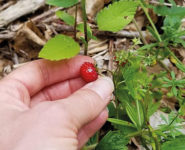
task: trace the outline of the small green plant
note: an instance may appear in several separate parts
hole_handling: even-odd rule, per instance
[[[180,92],[179,88],[183,88],[181,89],[185,88],[185,80],[184,79],[178,80],[176,79],[175,74],[172,70],[171,75],[171,80],[166,77],[163,77],[163,79],[165,82],[166,83],[162,86],[167,88],[170,87],[171,87],[171,93],[169,93],[176,97],[180,94],[182,93]],[[179,90],[180,93],[178,93]]]

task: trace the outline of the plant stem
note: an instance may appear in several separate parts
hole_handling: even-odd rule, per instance
[[[85,45],[84,51],[84,55],[87,55],[88,49],[88,42],[87,29],[87,20],[86,7],[86,0],[81,0],[82,11],[83,17],[84,27],[85,41],[86,42]]]
[[[177,118],[179,115],[179,111],[176,116],[174,118],[170,123],[168,126],[170,127]]]
[[[146,45],[148,44],[143,35],[140,29],[139,30],[139,26],[138,26],[136,21],[134,17],[133,22],[137,30],[138,31],[141,38],[145,46]]]
[[[162,40],[159,33],[158,32],[152,20],[147,11],[145,5],[144,7],[142,0],[140,3],[143,10],[149,21],[152,26],[152,27],[155,32],[155,33],[157,36],[159,42],[162,42]],[[140,36],[142,39],[145,45],[148,44],[143,35],[142,36],[142,32],[140,31],[136,22],[135,19],[133,21],[140,35]],[[169,68],[160,60],[158,60],[159,64],[165,69],[169,72],[170,72]]]
[[[149,132],[153,139],[155,144],[155,150],[160,150],[160,144],[158,140],[157,136],[154,131],[152,127],[149,125],[147,125],[147,127],[149,131]]]
[[[162,42],[162,40],[158,32],[158,31],[155,26],[150,16],[149,17],[149,13],[147,11],[146,7],[144,6],[142,1],[140,1],[141,6],[144,12],[147,17],[147,18],[149,21],[152,27],[155,32],[159,42]]]
[[[136,136],[139,136],[144,133],[143,132],[145,132],[145,131],[140,130],[140,131],[136,131],[136,132],[131,133],[125,136],[126,138],[136,137]],[[147,131],[146,132],[147,132]]]
[[[74,38],[76,41],[77,37],[76,39],[77,27],[77,15],[78,5],[76,5],[75,8],[75,18],[74,31]]]

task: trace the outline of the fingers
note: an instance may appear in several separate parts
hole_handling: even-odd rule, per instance
[[[85,125],[86,124],[95,119],[104,109],[109,102],[111,98],[111,95],[113,91],[113,84],[111,79],[106,77],[107,78],[103,77],[105,78],[100,78],[94,82],[88,84],[84,86],[84,87],[77,91],[69,97],[66,99],[57,102],[61,104],[57,104],[64,108],[65,106],[65,110],[69,113],[69,117],[73,118],[73,122],[75,126],[79,129]]]
[[[82,128],[79,132],[78,134],[79,148],[80,149],[89,139],[91,137],[101,128],[106,121],[108,117],[108,112],[106,108],[96,119],[92,121],[88,124],[83,127]]]
[[[80,66],[85,62],[93,62],[93,61],[90,57],[82,56],[77,56],[73,58],[68,60],[54,61],[44,60],[40,60],[34,61],[18,69],[12,73],[8,76],[5,78],[9,78],[17,80],[21,82],[28,90],[31,96],[32,96],[38,92],[43,88],[50,85],[54,84],[58,82],[64,81],[69,79],[76,78],[80,76]]]
[[[32,107],[43,101],[49,101],[54,100],[63,99],[67,97],[77,90],[84,86],[87,83],[81,78],[74,78],[76,79],[72,79],[61,82],[50,86],[42,90],[31,98],[31,107]]]

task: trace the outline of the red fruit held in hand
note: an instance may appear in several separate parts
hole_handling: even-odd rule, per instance
[[[89,82],[91,82],[97,80],[98,76],[98,72],[97,74],[96,69],[94,65],[95,64],[93,64],[89,62],[86,62],[81,66],[80,70],[80,74],[84,81]]]

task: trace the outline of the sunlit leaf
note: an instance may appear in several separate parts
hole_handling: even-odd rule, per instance
[[[51,60],[59,60],[67,58],[70,58],[78,54],[80,50],[80,48],[79,44],[75,42],[72,38],[64,35],[57,35],[57,36],[49,40],[45,45],[39,54],[39,57]]]

